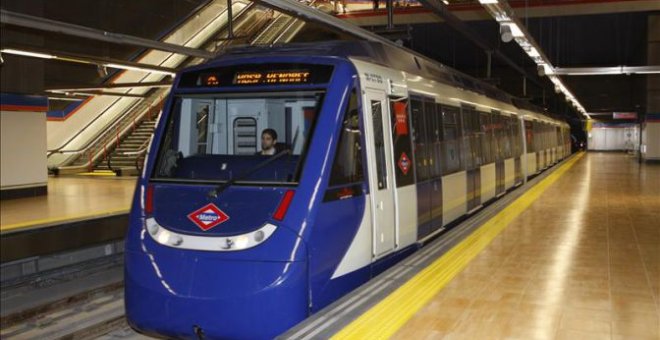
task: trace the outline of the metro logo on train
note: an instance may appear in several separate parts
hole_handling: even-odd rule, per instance
[[[403,152],[399,160],[398,165],[400,169],[404,175],[407,175],[408,172],[410,167],[410,162],[405,152]]]
[[[229,220],[229,216],[213,204],[209,204],[195,211],[188,215],[188,218],[200,228],[204,231],[206,231],[220,224]]]

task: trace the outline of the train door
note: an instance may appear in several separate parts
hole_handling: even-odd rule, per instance
[[[466,153],[467,186],[466,190],[467,212],[470,213],[477,209],[481,204],[481,166],[483,163],[483,152],[480,137],[481,130],[479,113],[471,106],[463,105],[462,107],[464,124],[463,125],[464,130]]]
[[[367,90],[363,102],[369,175],[369,180],[372,209],[374,255],[377,257],[387,253],[394,249],[396,241],[396,226],[397,216],[395,202],[395,185],[394,181],[391,131],[386,96],[383,91]]]

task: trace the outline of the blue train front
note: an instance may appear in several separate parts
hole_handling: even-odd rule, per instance
[[[508,95],[457,72],[397,48],[366,42],[340,42],[265,49],[234,50],[214,62],[183,71],[177,79],[159,122],[135,196],[126,245],[126,309],[130,326],[146,334],[180,338],[264,339],[274,337],[376,275],[459,221],[569,154],[568,126],[516,105]]]
[[[345,59],[314,57],[226,58],[185,72],[178,77],[160,120],[134,200],[126,246],[126,315],[132,327],[145,334],[182,338],[272,338],[369,278],[371,274],[367,266],[335,280],[330,280],[357,232],[364,215],[366,187],[363,183],[355,68]],[[276,130],[277,140],[271,155],[261,155],[261,134],[266,129]]]

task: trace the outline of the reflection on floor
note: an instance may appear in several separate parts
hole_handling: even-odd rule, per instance
[[[128,211],[133,195],[136,184],[136,177],[93,177],[73,176],[71,177],[49,177],[48,184],[48,195],[44,196],[7,200],[2,201],[0,205],[0,230],[4,232],[10,230],[15,230],[37,224],[42,224],[82,218],[122,211]]]
[[[589,153],[576,164],[510,225],[442,291],[401,328],[394,338],[402,339],[660,339],[660,165],[639,165],[633,158],[623,154]]]

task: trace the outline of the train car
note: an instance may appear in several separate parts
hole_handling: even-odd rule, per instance
[[[180,338],[215,338],[262,339],[273,338],[399,261],[456,221],[525,181],[529,176],[566,156],[568,148],[560,144],[568,126],[515,104],[510,96],[492,87],[408,51],[376,43],[360,42],[331,42],[280,47],[235,49],[208,63],[184,70],[178,75],[156,129],[134,199],[126,241],[125,282],[126,316],[133,329],[149,335]]]

